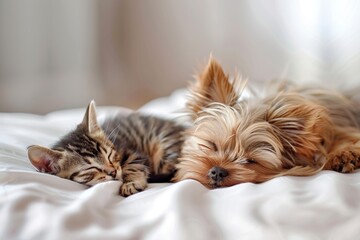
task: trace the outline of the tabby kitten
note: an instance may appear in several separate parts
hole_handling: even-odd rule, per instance
[[[175,172],[175,164],[177,163],[183,142],[183,136],[184,128],[172,121],[162,119],[152,116],[147,116],[136,113],[131,113],[127,116],[118,114],[114,118],[109,118],[99,127],[97,120],[94,101],[92,101],[87,108],[83,121],[74,130],[63,137],[51,148],[35,145],[28,147],[28,156],[31,162],[39,171],[59,176],[88,186],[92,186],[98,183],[111,180],[116,180],[122,182],[119,192],[121,196],[128,196],[143,190],[147,187],[148,180],[170,180]]]

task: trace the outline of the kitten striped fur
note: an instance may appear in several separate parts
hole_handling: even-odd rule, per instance
[[[122,182],[119,192],[121,196],[128,196],[145,189],[149,181],[168,181],[173,177],[184,139],[184,127],[170,120],[161,119],[157,117],[144,115],[136,112],[125,115],[119,114],[111,118],[107,118],[101,126],[96,121],[95,104],[93,100],[89,105],[83,120],[75,129],[63,137],[50,148],[35,145],[28,148],[28,155],[31,162],[39,171],[56,175],[89,186],[105,181],[116,180]]]

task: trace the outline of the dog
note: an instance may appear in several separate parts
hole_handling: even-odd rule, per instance
[[[264,95],[254,94],[244,98],[244,90],[247,86],[247,82],[240,77],[230,78],[215,59],[211,57],[205,69],[197,77],[197,81],[189,86],[189,97],[186,104],[186,109],[193,122],[188,131],[174,180],[195,179],[208,188],[226,187],[245,182],[260,183],[281,176],[311,176],[322,170],[332,170],[344,173],[349,173],[360,167],[360,106],[354,97],[337,91],[315,88],[300,88],[288,83],[275,84]]]

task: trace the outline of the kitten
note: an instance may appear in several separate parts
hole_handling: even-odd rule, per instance
[[[175,173],[175,169],[184,139],[183,138],[184,127],[172,121],[162,119],[152,116],[146,116],[135,112],[125,116],[119,114],[112,118],[108,118],[100,127],[97,121],[94,101],[92,101],[87,108],[83,121],[72,131],[63,137],[50,148],[35,145],[28,147],[28,156],[31,162],[39,171],[59,176],[88,186],[92,186],[98,183],[113,180],[122,182],[119,192],[121,196],[128,196],[143,190],[147,187],[148,180],[170,180]]]

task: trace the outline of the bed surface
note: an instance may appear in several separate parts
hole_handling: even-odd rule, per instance
[[[74,182],[54,176],[37,172],[27,159],[26,147],[33,144],[50,145],[80,122],[85,108],[55,112],[44,116],[16,113],[0,113],[0,239],[160,239],[337,239],[360,239],[360,172],[347,174],[325,171],[311,177],[281,177],[262,184],[247,183],[221,189],[209,190],[196,181],[188,180],[177,183],[150,184],[149,188],[145,191],[126,198],[117,195],[119,184],[115,182],[107,182],[88,188]],[[182,107],[184,100],[184,91],[178,91],[168,97],[155,100],[144,106],[141,111],[173,117],[173,111]],[[100,119],[121,109],[116,107],[98,107],[98,114]]]

